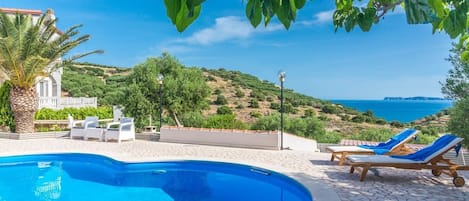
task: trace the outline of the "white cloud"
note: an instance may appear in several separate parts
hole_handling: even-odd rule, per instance
[[[206,45],[232,40],[243,40],[247,39],[256,33],[263,32],[271,32],[283,29],[282,25],[276,24],[272,24],[265,28],[260,25],[257,29],[253,28],[251,24],[246,20],[242,20],[242,18],[234,16],[228,16],[224,17],[216,18],[215,23],[212,27],[206,28],[196,32],[191,36],[185,39],[184,41],[190,44],[197,44]]]
[[[313,19],[312,20],[308,20],[298,21],[297,23],[301,25],[308,26],[320,24],[324,24],[328,23],[331,24],[332,22],[334,10],[326,10],[328,11],[323,11],[316,14],[315,14]]]
[[[332,22],[333,14],[335,10],[330,10],[326,11],[320,12],[315,15],[315,22],[319,24],[325,23]]]
[[[253,42],[248,40],[257,34],[273,32],[284,29],[283,25],[276,23],[272,23],[265,27],[261,24],[256,28],[253,27],[247,19],[235,16],[226,16],[215,19],[215,24],[210,27],[197,31],[185,38],[164,41],[154,48],[150,49],[149,53],[167,51],[173,54],[190,52],[213,44],[227,42],[236,42],[237,45],[244,46],[248,46]],[[275,43],[263,43],[261,44],[272,46],[280,46],[283,44]],[[259,41],[255,42],[259,44]]]
[[[174,54],[179,53],[184,53],[193,51],[193,48],[190,47],[185,45],[179,44],[173,44],[169,43],[171,44],[162,44],[158,49],[157,47],[158,51],[167,52],[169,52]]]

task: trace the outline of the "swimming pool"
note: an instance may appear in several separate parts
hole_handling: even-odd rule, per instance
[[[43,154],[41,155],[32,155],[0,157],[0,201],[46,201],[58,200],[117,201],[121,200],[144,201],[238,201],[308,201],[312,200],[310,193],[302,185],[290,178],[275,172],[255,167],[229,163],[198,161],[182,161],[160,162],[130,163],[120,162],[104,156],[88,154]]]

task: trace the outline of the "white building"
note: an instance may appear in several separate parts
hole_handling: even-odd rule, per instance
[[[83,97],[75,98],[77,97],[61,97],[61,77],[63,73],[63,68],[58,68],[50,73],[48,77],[40,77],[36,78],[36,90],[38,94],[39,100],[39,108],[44,108],[59,109],[67,107],[97,107],[97,98],[93,97],[89,98]],[[18,13],[24,14],[32,16],[33,23],[36,23],[38,19],[42,14],[42,11],[38,10],[15,9],[9,8],[0,8],[0,11],[9,15],[14,15]],[[50,19],[55,19],[54,13],[50,8],[46,13]],[[57,37],[62,33],[58,32]],[[0,81],[1,84],[4,81],[0,80]],[[60,63],[60,60],[56,61]]]

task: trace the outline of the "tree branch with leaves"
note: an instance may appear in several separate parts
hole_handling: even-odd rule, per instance
[[[469,7],[469,2],[466,0],[370,0],[364,5],[362,0],[335,0],[336,9],[333,15],[333,23],[336,30],[343,28],[349,33],[354,27],[359,26],[361,30],[366,32],[370,30],[373,24],[379,23],[389,11],[394,11],[399,5],[403,8],[405,12],[408,24],[432,24],[433,28],[433,33],[442,31],[446,33],[453,39],[459,38],[458,46],[461,52],[461,57],[465,62],[469,62],[469,36],[468,32],[469,26],[469,19],[467,18]],[[268,26],[272,19],[276,16],[286,29],[289,29],[292,22],[296,20],[297,12],[305,6],[307,0],[245,0],[246,4],[245,15],[253,26],[256,27],[264,20],[264,26]],[[168,16],[179,32],[182,32],[199,17],[203,4],[206,0],[164,0]]]

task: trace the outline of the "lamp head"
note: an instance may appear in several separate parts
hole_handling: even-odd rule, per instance
[[[284,82],[285,81],[286,73],[285,72],[281,70],[280,72],[279,70],[278,77],[280,81],[280,82]]]
[[[159,74],[157,78],[158,82],[160,85],[163,84],[164,76],[161,74]]]

